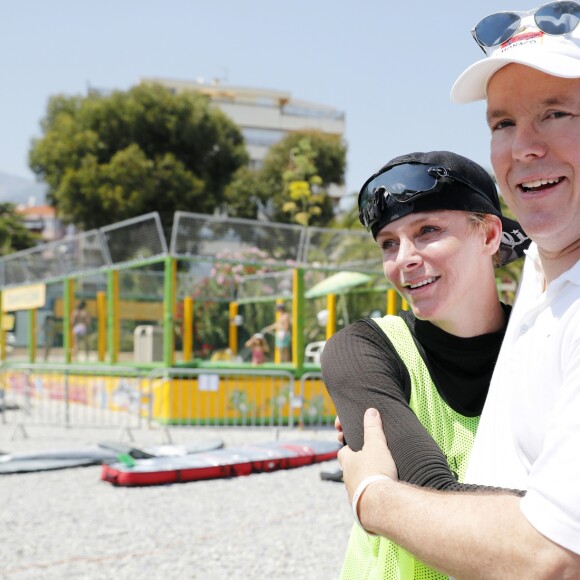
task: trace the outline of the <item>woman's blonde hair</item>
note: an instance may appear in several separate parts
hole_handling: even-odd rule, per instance
[[[474,212],[467,212],[469,224],[473,231],[482,231],[486,232],[489,225],[489,214]],[[501,267],[500,246],[492,257],[494,267]]]

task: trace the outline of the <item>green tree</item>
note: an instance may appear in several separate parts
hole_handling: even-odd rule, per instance
[[[260,209],[276,222],[306,224],[319,226],[328,224],[333,218],[333,204],[327,190],[330,184],[343,185],[346,160],[346,147],[339,136],[326,134],[318,131],[297,131],[289,134],[268,151],[262,168],[255,170],[245,168],[240,170],[228,188],[226,194],[227,208],[230,215],[239,217],[256,218]]]
[[[91,93],[84,97],[53,96],[49,101],[45,118],[41,122],[43,136],[33,142],[29,155],[30,168],[49,185],[48,198],[58,210],[59,217],[84,229],[90,229],[153,211],[172,214],[178,210],[210,213],[224,202],[224,191],[236,170],[247,163],[248,158],[241,132],[221,111],[211,107],[204,96],[193,93],[176,95],[160,85],[139,85],[126,92],[117,91],[107,95]]]
[[[254,219],[258,218],[260,210],[265,211],[267,207],[270,194],[267,183],[264,182],[261,171],[252,169],[245,165],[239,169],[234,176],[231,183],[227,186],[225,195],[226,197],[224,208],[230,216],[249,219]]]
[[[343,229],[357,229],[361,228],[361,231],[364,231],[364,227],[361,224],[359,219],[358,198],[358,192],[350,192],[346,197],[349,201],[349,207],[336,215],[334,221],[328,226]]]
[[[14,203],[0,203],[0,255],[6,255],[16,251],[27,249],[34,246],[39,240],[38,236],[28,230],[23,223],[23,218],[16,211]]]

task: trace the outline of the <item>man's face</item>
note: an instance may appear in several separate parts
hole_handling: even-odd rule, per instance
[[[508,205],[526,232],[543,251],[558,254],[580,239],[580,79],[565,79],[552,76],[522,65],[512,64],[499,70],[492,78],[488,87],[488,104],[487,119],[492,133],[491,144],[491,159],[499,187]]]

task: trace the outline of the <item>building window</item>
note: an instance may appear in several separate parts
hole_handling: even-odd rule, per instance
[[[285,136],[285,131],[277,130],[254,128],[243,128],[242,132],[246,142],[249,145],[270,147],[278,142]]]

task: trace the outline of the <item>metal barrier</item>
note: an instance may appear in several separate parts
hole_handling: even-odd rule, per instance
[[[295,380],[293,374],[288,371],[241,369],[178,369],[172,368],[152,372],[149,376],[148,383],[149,398],[151,406],[149,416],[162,425],[183,426],[256,427],[292,427],[299,424],[299,417],[295,394]]]
[[[26,426],[49,426],[136,429],[144,427],[146,416],[143,411],[148,409],[148,402],[144,395],[142,374],[134,368],[115,366],[46,365],[25,363],[9,363],[0,367],[0,400],[1,406],[0,423],[25,430]]]
[[[334,423],[336,411],[331,401],[324,385],[321,372],[309,372],[302,375],[299,384],[299,398],[301,402],[300,409],[300,425],[307,425],[311,428],[318,429],[334,428]]]
[[[27,426],[100,427],[129,430],[143,428],[216,427],[297,428],[321,429],[333,427],[335,411],[319,372],[306,373],[298,382],[291,371],[270,369],[184,368],[158,369],[147,373],[134,368],[122,366],[9,363],[0,367],[0,423],[23,429]]]

